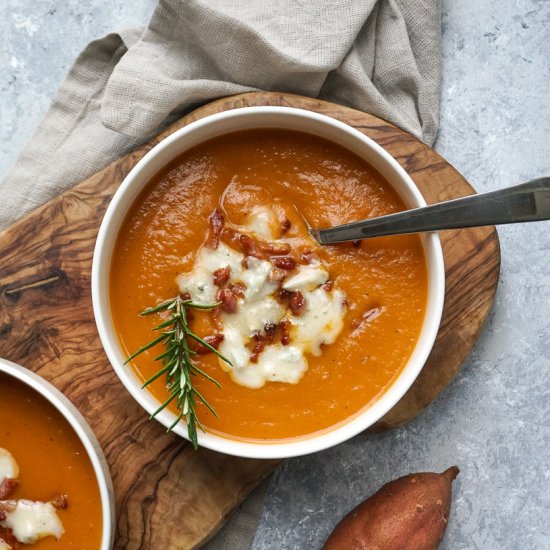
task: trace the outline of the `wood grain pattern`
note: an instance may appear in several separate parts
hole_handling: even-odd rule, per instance
[[[250,490],[277,465],[277,461],[262,461],[229,457],[205,450],[193,452],[188,444],[149,419],[118,381],[103,352],[93,320],[90,293],[90,271],[93,247],[100,222],[112,195],[130,169],[152,146],[181,126],[212,113],[252,105],[286,105],[323,113],[351,124],[386,148],[407,170],[430,203],[473,193],[472,187],[442,157],[410,135],[371,115],[317,100],[277,93],[253,93],[222,99],[195,110],[155,138],[21,220],[0,235],[0,355],[28,367],[52,382],[76,404],[93,428],[105,452],[112,471],[117,503],[117,536],[114,548],[156,550],[194,548],[209,538]],[[454,377],[473,346],[490,309],[497,283],[500,259],[498,237],[493,227],[444,232],[442,236],[447,278],[446,302],[441,328],[434,350],[418,380],[395,408],[373,430],[392,428],[414,417],[433,400]]]

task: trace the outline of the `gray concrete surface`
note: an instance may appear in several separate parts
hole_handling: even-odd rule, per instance
[[[453,511],[442,549],[550,549],[550,300],[550,222],[541,224],[503,227],[499,231],[502,248],[502,273],[494,309],[474,352],[453,384],[419,417],[402,429],[375,436],[361,436],[326,452],[289,461],[275,474],[252,550],[318,549],[337,519],[388,480],[411,471],[440,470],[457,463],[462,471],[455,485]],[[460,0],[443,0],[443,77],[441,130],[435,147],[479,190],[489,190],[550,173],[550,0]],[[154,0],[115,1],[99,0],[1,0],[0,13],[0,176],[5,173],[47,108],[52,95],[75,57],[88,40],[114,29],[145,23],[154,7]]]

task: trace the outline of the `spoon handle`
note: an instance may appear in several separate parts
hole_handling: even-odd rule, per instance
[[[525,183],[495,191],[479,194],[370,219],[319,230],[310,230],[311,235],[321,244],[329,244],[373,237],[471,227],[547,220],[550,219],[550,177],[543,177]]]

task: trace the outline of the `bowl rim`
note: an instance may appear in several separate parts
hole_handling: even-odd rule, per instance
[[[101,550],[110,550],[114,544],[115,508],[114,490],[108,465],[100,445],[92,429],[73,403],[60,391],[43,377],[20,365],[0,357],[0,371],[20,381],[47,400],[66,420],[77,435],[85,449],[93,467],[99,489],[102,511],[102,527]]]
[[[381,166],[388,170],[410,196],[411,206],[425,206],[426,202],[414,182],[397,161],[382,147],[352,126],[325,115],[297,108],[276,106],[256,106],[239,108],[206,116],[179,129],[162,140],[137,163],[124,179],[111,200],[100,227],[93,256],[91,281],[93,310],[99,335],[106,353],[118,377],[137,402],[151,415],[158,407],[158,403],[147,390],[142,389],[130,367],[124,366],[118,338],[109,324],[111,320],[107,285],[101,285],[101,278],[109,271],[112,249],[105,250],[110,236],[113,244],[117,234],[109,236],[112,226],[121,223],[139,192],[134,190],[135,196],[125,208],[123,203],[134,185],[140,192],[156,173],[186,150],[201,142],[245,128],[282,128],[270,123],[258,124],[253,121],[261,114],[273,119],[280,117],[301,120],[348,137],[379,163],[375,168],[380,172]],[[438,234],[434,232],[421,235],[426,258],[428,271],[428,296],[425,316],[419,338],[408,362],[387,388],[372,404],[336,426],[299,438],[261,442],[252,442],[198,431],[198,442],[200,446],[235,456],[269,459],[287,458],[316,452],[336,445],[363,431],[380,419],[400,400],[419,375],[431,351],[437,335],[442,314],[445,288],[445,275],[442,249]],[[161,157],[193,135],[208,132],[208,128],[235,122],[247,124],[250,119],[250,126],[239,127],[212,134],[175,152],[148,176],[143,175]],[[175,418],[172,412],[165,410],[154,418],[166,427],[170,426]],[[174,432],[187,439],[187,427],[183,421],[175,427]],[[345,147],[341,142],[320,133],[321,137]],[[317,132],[292,128],[309,134]],[[365,161],[373,164],[375,160],[368,160],[363,156]],[[395,190],[395,181],[390,183]]]

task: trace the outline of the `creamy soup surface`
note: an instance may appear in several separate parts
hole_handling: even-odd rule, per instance
[[[80,440],[68,422],[48,401],[26,385],[10,376],[0,373],[0,460],[6,468],[6,458],[15,463],[18,486],[4,498],[0,498],[0,504],[10,502],[20,502],[16,521],[9,522],[11,514],[7,514],[8,523],[0,521],[0,538],[8,543],[13,540],[13,534],[6,531],[2,524],[16,526],[27,536],[39,536],[42,531],[57,533],[58,541],[52,533],[31,544],[25,544],[19,547],[40,550],[63,549],[99,550],[102,536],[102,513],[99,489],[94,470],[87,453]],[[50,506],[50,500],[60,507],[54,512]],[[13,473],[4,471],[11,478]]]
[[[197,293],[203,286],[190,276],[209,263],[203,259],[211,233],[211,218],[216,211],[231,232],[222,234],[220,246],[229,248],[231,254],[256,275],[271,261],[274,270],[250,302],[264,295],[273,300],[274,318],[264,319],[263,325],[275,324],[274,336],[252,362],[256,341],[266,336],[263,329],[250,325],[251,333],[234,340],[229,328],[243,326],[225,310],[215,320],[211,313],[193,312],[193,329],[202,336],[224,335],[219,349],[249,371],[227,369],[214,354],[197,355],[198,365],[221,383],[222,388],[196,377],[197,387],[218,413],[219,419],[199,404],[198,417],[209,432],[240,440],[269,441],[298,438],[327,430],[351,419],[381,396],[401,372],[415,347],[424,319],[427,297],[427,264],[419,236],[402,236],[320,247],[308,235],[307,226],[323,227],[404,210],[403,202],[379,173],[356,155],[329,141],[300,132],[267,129],[243,131],[210,140],[188,151],[159,173],[139,196],[124,221],[115,247],[110,274],[111,313],[123,350],[128,356],[152,338],[151,328],[160,322],[161,317],[139,317],[138,312],[187,290]],[[298,323],[330,308],[333,316],[323,339],[313,342],[306,330],[298,339]],[[155,349],[134,359],[131,366],[140,380],[146,380],[160,368],[152,359],[161,350]],[[244,234],[265,243],[287,243],[278,253],[250,259],[251,249],[238,236]],[[249,282],[243,288],[254,288],[253,278],[233,263],[234,279],[217,284],[230,289],[238,277]],[[165,381],[158,379],[149,389],[161,403],[167,399]],[[304,308],[292,309],[296,292],[304,298]],[[291,341],[284,343],[282,323],[288,321]],[[245,292],[236,298],[240,308],[246,308]],[[277,369],[277,364],[297,364],[296,369]],[[264,369],[266,376],[257,376],[257,365]],[[293,354],[288,349],[294,345],[299,350]]]

